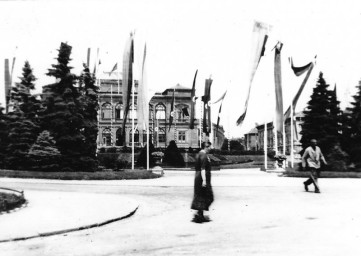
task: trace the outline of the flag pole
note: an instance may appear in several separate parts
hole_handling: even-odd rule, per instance
[[[266,171],[267,169],[267,122],[265,117],[264,132],[264,167]]]
[[[294,153],[293,146],[294,148],[293,142],[294,138],[293,129],[294,124],[293,123],[293,105],[291,101],[291,105],[290,112],[291,119],[290,123],[291,125],[290,129],[291,128],[290,132],[291,136],[291,153],[290,151],[291,159],[291,166],[293,169],[294,165]]]
[[[135,101],[134,96],[134,80],[132,76],[132,170],[134,170],[134,132],[135,134],[134,125],[134,105]],[[135,70],[133,69],[134,67],[134,63],[132,63],[132,70]]]

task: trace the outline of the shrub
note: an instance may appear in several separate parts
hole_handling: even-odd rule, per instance
[[[330,171],[347,171],[348,168],[347,165],[349,158],[348,154],[344,151],[341,148],[339,144],[336,144],[330,151],[330,152],[327,156],[326,161],[328,162],[328,166],[324,169],[326,169]]]
[[[115,147],[109,147],[111,148],[107,148],[106,152],[107,150],[107,153],[116,153],[117,152],[117,148]]]
[[[180,152],[174,140],[172,140],[165,151],[164,162],[172,166],[175,166],[180,167],[185,166],[185,163],[183,157]]]

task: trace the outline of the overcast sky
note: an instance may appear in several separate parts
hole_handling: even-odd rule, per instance
[[[18,81],[25,60],[29,60],[37,79],[36,86],[39,93],[43,85],[54,81],[45,75],[48,69],[54,62],[61,42],[68,42],[73,48],[71,64],[74,68],[74,73],[79,74],[86,57],[88,47],[92,48],[91,67],[95,62],[96,49],[100,48],[101,67],[103,71],[110,71],[116,62],[121,62],[126,40],[131,31],[135,31],[136,57],[139,63],[145,41],[147,43],[148,61],[148,83],[153,90],[162,91],[179,83],[184,86],[191,87],[195,70],[199,70],[197,82],[197,95],[203,94],[205,79],[211,75],[213,79],[212,96],[214,100],[228,90],[223,107],[223,114],[221,124],[225,126],[226,133],[238,137],[252,128],[256,122],[261,123],[266,119],[272,120],[274,115],[274,91],[273,62],[274,54],[271,50],[278,39],[285,44],[282,52],[284,108],[288,105],[301,84],[303,77],[295,79],[290,70],[287,59],[291,55],[294,59],[294,64],[300,66],[307,64],[317,54],[317,64],[302,95],[296,110],[301,111],[306,105],[320,71],[324,71],[324,75],[332,90],[336,83],[342,108],[346,107],[355,91],[355,87],[361,77],[361,2],[348,0],[338,1],[308,1],[264,0],[254,1],[210,0],[174,1],[170,0],[94,1],[35,1],[0,1],[0,102],[4,103],[4,58],[17,57],[14,73],[14,82]],[[247,116],[242,127],[236,127],[235,122],[242,113],[248,87],[253,21],[261,21],[272,26],[265,56],[261,61],[254,80]],[[213,107],[213,120],[215,123],[219,104]]]

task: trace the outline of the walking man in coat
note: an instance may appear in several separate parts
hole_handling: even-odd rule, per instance
[[[318,178],[320,174],[321,162],[322,160],[325,165],[327,165],[327,163],[322,153],[320,148],[317,145],[317,140],[313,139],[311,141],[311,146],[307,147],[302,157],[302,166],[303,168],[307,168],[310,173],[310,175],[309,179],[304,182],[304,187],[307,192],[308,190],[308,185],[312,184],[313,182],[315,189],[315,193],[320,193],[320,191],[318,183]]]

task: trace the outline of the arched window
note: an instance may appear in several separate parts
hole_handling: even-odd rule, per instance
[[[160,103],[156,106],[155,111],[156,119],[165,119],[165,114],[166,110],[165,106],[161,103]]]
[[[111,130],[109,128],[105,128],[102,133],[103,143],[103,144],[107,146],[111,146]]]
[[[137,119],[137,105],[134,105],[134,114],[133,112],[133,108],[131,104],[130,103],[129,109],[129,113],[128,115],[130,119],[132,119],[134,115],[134,119]]]
[[[122,129],[120,128],[118,128],[116,132],[116,146],[122,146],[123,144]]]
[[[166,141],[165,129],[163,128],[158,128],[158,142],[161,143],[165,143]]]
[[[134,144],[137,145],[139,144],[139,131],[137,130],[135,130],[134,137]],[[129,144],[132,145],[132,129],[130,129],[129,134]]]
[[[123,119],[123,108],[121,104],[117,104],[115,108],[115,119]]]
[[[112,115],[112,105],[109,103],[107,102],[103,104],[101,110],[102,119],[111,119]]]

